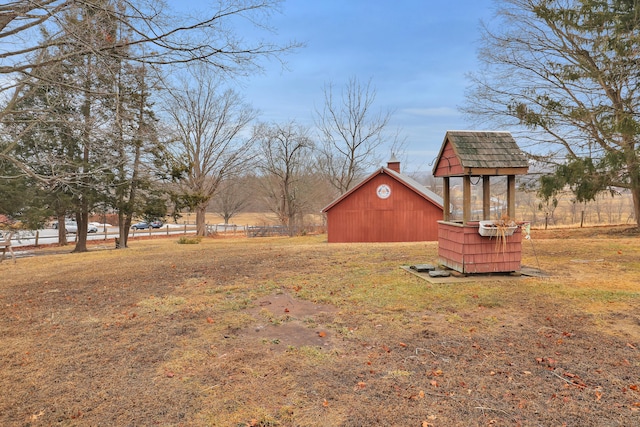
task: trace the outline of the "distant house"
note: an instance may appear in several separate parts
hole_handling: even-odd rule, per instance
[[[438,239],[437,221],[443,219],[443,211],[442,198],[414,180],[400,172],[400,163],[393,157],[386,166],[381,168],[327,206],[321,211],[327,214],[328,238],[329,243],[348,242],[391,242],[434,241]]]

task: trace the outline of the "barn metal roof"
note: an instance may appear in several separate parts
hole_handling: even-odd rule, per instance
[[[398,181],[403,182],[409,187],[424,197],[430,200],[440,207],[444,206],[443,205],[443,199],[438,195],[421,184],[412,178],[408,176],[385,167],[384,170],[390,175],[395,177]]]
[[[463,170],[462,175],[491,175],[526,174],[528,170],[528,162],[524,154],[520,149],[510,132],[500,131],[447,131],[439,154],[433,170],[434,174],[443,160],[447,161],[451,159],[442,159],[445,148],[450,144]]]

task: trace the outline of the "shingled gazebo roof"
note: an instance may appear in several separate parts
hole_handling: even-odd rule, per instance
[[[436,162],[433,169],[433,175],[439,177],[472,175],[477,176],[519,175],[528,173],[528,163],[524,153],[520,150],[510,132],[494,131],[447,131]]]

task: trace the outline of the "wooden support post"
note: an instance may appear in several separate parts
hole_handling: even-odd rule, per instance
[[[515,202],[516,185],[515,180],[515,175],[508,175],[507,180],[508,181],[507,196],[508,209],[507,214],[511,219],[515,220],[516,215]]]
[[[471,181],[470,176],[466,175],[463,178],[463,225],[466,225],[471,219]]]
[[[443,180],[443,221],[449,221],[451,216],[450,207],[450,177],[444,177]]]
[[[483,220],[489,220],[491,215],[491,203],[490,180],[490,176],[484,174],[482,178],[483,180]]]

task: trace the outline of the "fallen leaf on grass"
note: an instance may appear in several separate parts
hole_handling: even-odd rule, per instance
[[[629,386],[629,389],[636,391],[638,391],[639,388],[638,385],[633,384]]]
[[[171,371],[167,371],[166,374],[167,377],[169,378],[173,378],[175,375],[175,373]]]
[[[207,322],[211,324],[214,323],[214,319],[210,317],[207,317]]]
[[[322,338],[325,337],[326,337],[326,332],[324,331],[320,331],[319,333],[318,331],[318,336]]]
[[[423,421],[422,423],[422,427],[432,427],[435,425],[427,421]],[[437,418],[437,416],[433,415],[431,415],[426,418],[431,421],[438,419]]]
[[[44,416],[44,411],[41,411],[37,414],[33,414],[31,417],[31,421],[37,421],[43,414]]]
[[[326,399],[324,399],[322,405],[324,407],[328,407],[329,405]]]

